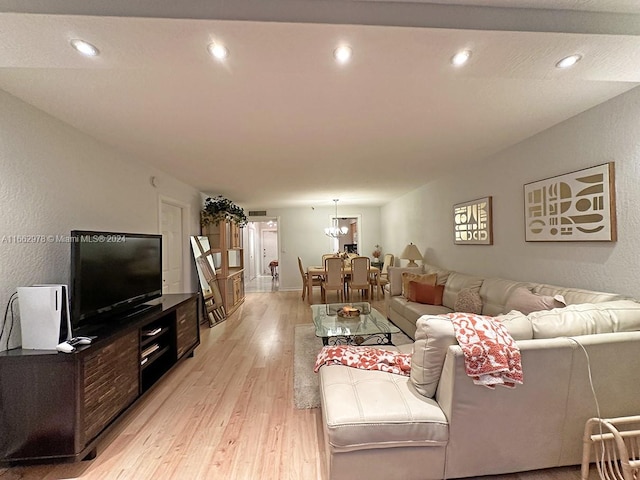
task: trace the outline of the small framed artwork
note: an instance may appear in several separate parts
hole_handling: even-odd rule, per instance
[[[617,241],[616,221],[614,163],[611,162],[524,185],[525,209],[525,240],[530,242],[547,241]]]
[[[492,197],[488,196],[480,199],[454,205],[454,243],[461,245],[492,245],[493,241],[492,230]]]

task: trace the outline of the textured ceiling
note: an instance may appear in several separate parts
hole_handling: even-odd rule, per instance
[[[401,15],[386,23],[367,16],[359,7],[376,4],[391,10],[395,2],[364,1],[274,0],[271,7],[281,7],[283,18],[308,17],[305,22],[253,20],[262,14],[257,6],[241,15],[242,0],[233,3],[233,20],[216,19],[215,12],[205,11],[200,19],[187,6],[202,2],[181,1],[190,18],[166,18],[175,2],[154,1],[155,10],[128,12],[121,2],[46,1],[47,11],[37,2],[0,2],[0,13],[0,88],[89,134],[167,172],[209,194],[224,194],[247,208],[256,209],[298,205],[330,205],[335,197],[342,203],[381,205],[445,172],[482,159],[634,87],[640,82],[640,36],[633,30],[639,17],[630,14],[639,2],[619,1],[467,1],[473,10],[458,20],[462,27],[454,28],[453,14],[467,12],[466,8],[416,3],[415,8],[437,8],[442,16],[425,18],[424,25],[445,21],[452,26],[404,26],[401,17],[415,23],[416,15]],[[533,15],[533,3],[557,8],[590,10],[565,19],[568,28]],[[351,16],[363,15],[362,25],[315,22],[314,18],[328,18],[342,4],[349,4]],[[67,43],[77,36],[93,42],[101,51],[99,58],[80,57]],[[209,57],[205,46],[212,40],[224,42],[232,53],[223,65]],[[331,52],[341,41],[353,46],[354,58],[348,65],[336,65]],[[450,56],[463,47],[474,51],[469,65],[456,69],[449,64]],[[585,57],[574,68],[560,71],[553,66],[560,58],[576,51]],[[527,23],[521,31],[495,26],[521,22],[512,12],[527,12]],[[598,7],[614,14],[593,13]]]

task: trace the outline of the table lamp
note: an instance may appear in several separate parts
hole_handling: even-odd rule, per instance
[[[406,246],[399,258],[409,260],[407,267],[419,267],[415,260],[422,260],[423,258],[417,246],[412,243]]]

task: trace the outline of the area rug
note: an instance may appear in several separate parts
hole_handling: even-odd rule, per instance
[[[301,409],[316,408],[320,406],[320,400],[318,374],[314,373],[313,370],[317,354],[322,349],[322,342],[321,338],[315,336],[315,328],[313,324],[303,324],[295,326],[294,337],[294,355],[293,360],[294,364],[293,373],[294,404],[297,409]],[[413,341],[402,332],[397,334],[392,334],[392,342],[396,345],[410,343]]]

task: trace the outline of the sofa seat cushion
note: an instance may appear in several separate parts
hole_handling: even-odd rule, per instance
[[[436,315],[450,313],[453,311],[449,308],[441,305],[440,306],[411,302],[401,296],[394,296],[389,298],[388,303],[388,309],[403,317],[409,322],[415,324],[420,317],[424,315]]]
[[[361,370],[344,366],[324,366],[320,369],[321,405],[329,443],[334,451],[349,451],[379,448],[426,446],[442,447],[448,442],[448,426],[447,419],[435,400],[423,397],[417,393],[407,377],[378,371]]]
[[[412,302],[407,302],[404,311],[405,317],[415,323],[421,316],[426,315],[439,315],[443,314],[452,313],[451,309],[442,305],[437,305],[423,304]]]

